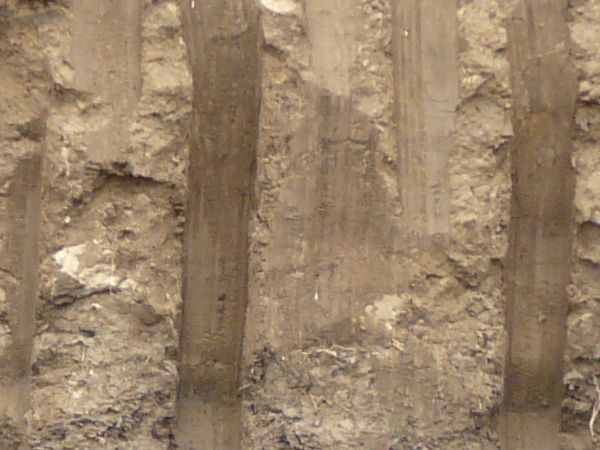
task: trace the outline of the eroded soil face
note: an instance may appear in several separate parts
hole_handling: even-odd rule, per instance
[[[504,259],[508,251],[514,99],[506,27],[516,0],[414,1],[368,0],[264,0],[260,1],[262,98],[248,238],[247,311],[239,387],[242,404],[242,449],[498,449],[506,351]],[[33,336],[31,371],[3,371],[0,403],[10,397],[26,412],[26,421],[12,420],[20,414],[0,407],[0,442],[16,450],[25,433],[34,449],[174,449],[182,286],[188,157],[193,120],[193,96],[190,39],[184,39],[182,6],[176,0],[76,0],[34,1],[0,0],[0,363],[10,368],[15,348],[27,358],[27,346],[16,346],[15,321],[17,299],[37,299],[37,313],[27,328]],[[575,230],[564,365],[561,439],[564,450],[595,449],[587,426],[597,394],[593,379],[600,374],[600,9],[596,0],[572,0],[565,15],[572,46],[569,56],[578,76],[572,137]],[[39,229],[38,295],[15,286],[35,274],[23,260],[22,224]],[[24,213],[26,204],[35,209],[35,198],[12,195],[40,182],[40,216]],[[43,157],[40,177],[21,183],[37,157]],[[454,11],[456,20],[444,21],[445,33],[436,33],[435,21]],[[424,40],[415,38],[418,29],[433,30]],[[212,204],[214,214],[226,218],[219,205]]]
[[[1,5],[2,61],[1,96],[3,193],[13,183],[18,163],[30,153],[44,152],[43,193],[40,227],[40,279],[31,382],[31,409],[27,416],[27,432],[32,448],[167,448],[170,440],[177,380],[175,358],[178,342],[176,329],[181,297],[181,243],[185,189],[186,138],[191,108],[191,79],[187,67],[178,5],[173,2],[128,1],[60,2],[29,2]],[[10,244],[3,235],[3,247]]]

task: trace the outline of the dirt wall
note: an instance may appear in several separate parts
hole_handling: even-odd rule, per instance
[[[44,147],[43,197],[41,206],[40,283],[32,367],[31,408],[26,418],[31,448],[166,448],[169,444],[178,376],[175,361],[178,342],[177,327],[181,293],[181,243],[185,189],[184,169],[187,162],[187,133],[191,107],[191,78],[188,71],[178,6],[172,2],[133,1],[123,2],[14,2],[3,6],[3,57],[2,70],[12,70],[15,75],[2,77],[2,92],[11,95],[3,104],[2,118],[16,131],[2,133],[3,170],[11,171],[9,163],[25,154],[26,147]]]
[[[513,30],[510,44],[506,28],[515,23],[516,0],[261,0],[258,4],[261,31],[259,61],[237,58],[230,73],[216,61],[200,61],[202,55],[221,58],[184,37],[184,18],[201,0],[0,0],[0,333],[2,445],[18,449],[25,436],[34,449],[175,449],[180,327],[192,326],[187,346],[192,363],[208,351],[197,346],[227,338],[227,354],[211,349],[228,367],[228,396],[241,404],[242,448],[499,449],[505,372],[510,363],[506,322],[509,233],[512,186],[524,195],[540,192],[568,193],[568,176],[552,175],[529,188],[512,180],[517,145],[528,153],[561,147],[562,168],[574,182],[573,244],[548,257],[565,262],[571,248],[569,287],[557,289],[556,298],[569,308],[556,316],[557,337],[567,322],[561,383],[559,350],[553,354],[554,403],[563,389],[560,443],[565,450],[595,449],[589,428],[592,407],[600,401],[593,377],[600,377],[600,207],[600,4],[595,0],[541,0],[535,5],[554,8],[552,19],[535,21],[540,30]],[[260,66],[261,102],[255,162],[236,156],[236,170],[225,171],[228,145],[242,155],[252,155],[252,144],[226,130],[253,125],[243,122],[251,107],[236,112],[235,89],[245,90],[245,73]],[[183,244],[188,177],[197,187],[205,183],[214,195],[195,215],[199,241]],[[217,39],[230,44],[246,31],[234,6],[224,25],[214,19]],[[561,89],[569,76],[548,77],[557,65],[545,46],[564,43],[557,58],[575,68],[578,88]],[[206,328],[195,328],[195,317],[182,318],[182,295],[215,302],[197,304]],[[529,102],[514,79],[538,63],[547,64],[522,80],[531,91],[543,87]],[[206,160],[189,158],[189,148],[200,149],[212,147],[214,171],[206,172]],[[526,111],[537,104],[548,114],[533,134]],[[217,86],[233,86],[221,104],[208,92],[211,76]],[[183,288],[184,256],[188,259],[186,277],[207,275],[192,290]],[[519,33],[544,33],[554,23],[562,32],[540,41]],[[219,305],[230,300],[235,312],[219,323]],[[550,199],[547,212],[567,221],[558,204]],[[541,284],[552,276],[536,270],[532,279]],[[542,320],[529,338],[533,343],[548,322]],[[546,166],[530,160],[533,179]],[[522,354],[538,356],[521,336]],[[212,392],[192,374],[190,386]],[[538,247],[519,250],[526,256],[546,251]],[[248,209],[240,191],[253,191]],[[14,348],[30,363],[19,365]],[[529,326],[531,317],[520,313],[517,318]],[[248,244],[238,232],[248,226]],[[245,326],[242,309],[246,296],[248,304]],[[30,292],[38,277],[37,300]]]

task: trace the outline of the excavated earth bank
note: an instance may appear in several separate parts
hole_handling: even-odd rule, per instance
[[[398,0],[395,10],[391,0],[261,0],[261,106],[249,240],[248,302],[240,383],[244,449],[498,449],[506,351],[504,261],[508,250],[511,191],[511,151],[514,141],[510,51],[506,28],[517,0]],[[180,5],[176,0],[0,0],[0,377],[0,443],[17,450],[24,435],[33,449],[174,449],[187,170],[193,108],[192,79]],[[593,405],[600,400],[594,377],[600,378],[600,3],[596,0],[569,0],[563,12],[572,43],[569,55],[578,77],[572,135],[575,225],[564,363],[561,444],[564,450],[596,449],[588,426]]]

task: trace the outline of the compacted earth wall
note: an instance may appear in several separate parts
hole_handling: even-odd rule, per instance
[[[600,443],[600,344],[600,1],[589,0],[0,0],[0,449],[355,449],[592,450]]]

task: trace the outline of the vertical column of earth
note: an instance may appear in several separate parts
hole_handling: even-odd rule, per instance
[[[395,83],[394,88],[400,168],[399,173],[403,207],[404,229],[408,247],[417,247],[419,241],[435,239],[443,243],[448,240],[450,201],[450,176],[448,165],[451,150],[454,144],[454,131],[459,84],[458,75],[458,41],[457,0],[430,0],[426,1],[398,0],[393,2],[393,50]]]
[[[103,101],[111,105],[113,113],[109,123],[87,132],[88,158],[101,162],[107,162],[118,158],[129,137],[129,126],[128,119],[135,110],[140,97],[141,83],[141,0],[127,0],[115,3],[104,0],[93,2],[78,0],[72,3],[72,34],[73,38],[70,59],[74,69],[73,85],[78,90],[100,94]]]
[[[248,290],[248,227],[252,208],[260,94],[258,11],[254,0],[184,0],[182,4],[186,40],[193,79],[193,114],[188,186],[187,221],[185,249],[182,325],[180,340],[181,361],[179,394],[177,408],[177,438],[181,449],[240,449],[241,423],[239,377]]]
[[[27,448],[26,427],[26,414],[30,408],[30,384],[38,279],[38,241],[42,184],[42,164],[45,134],[46,111],[48,106],[48,84],[47,73],[41,58],[41,48],[37,45],[38,31],[32,19],[37,12],[14,2],[5,2],[0,8],[0,148],[0,265],[0,448],[12,449]]]
[[[37,152],[20,159],[12,175],[8,192],[8,204],[2,215],[8,225],[8,232],[3,243],[2,260],[2,285],[0,291],[7,308],[0,312],[6,316],[8,326],[7,333],[8,342],[0,348],[0,414],[8,416],[11,421],[7,424],[0,415],[0,423],[8,434],[12,425],[23,432],[25,428],[25,414],[30,406],[30,384],[33,342],[35,331],[35,313],[37,298],[38,262],[38,235],[40,219],[41,185],[41,153]],[[4,448],[11,448],[11,442],[3,440],[11,438],[0,431],[0,445]]]
[[[512,151],[513,189],[508,256],[506,269],[507,323],[509,346],[506,364],[504,394],[505,402],[503,439],[505,449],[557,449],[562,393],[562,373],[567,311],[567,286],[569,282],[573,225],[574,172],[571,165],[572,136],[577,88],[576,72],[569,58],[570,38],[565,16],[566,2],[562,0],[522,0],[517,4],[509,21],[509,55],[513,96],[513,123],[515,134]]]

